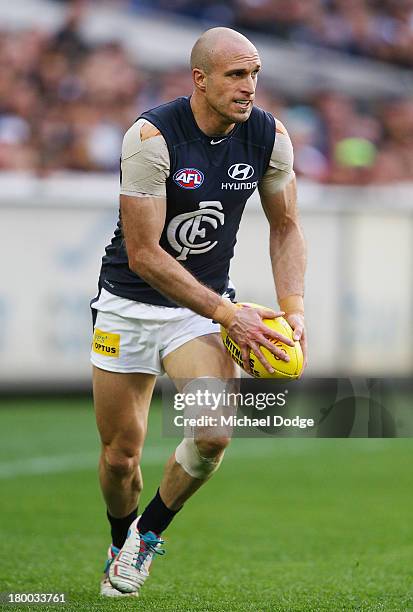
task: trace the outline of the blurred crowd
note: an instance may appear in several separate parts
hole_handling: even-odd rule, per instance
[[[295,42],[325,47],[356,55],[368,56],[405,66],[413,66],[413,0],[207,0],[129,0],[135,8],[145,6],[197,18],[208,24],[217,23],[237,28],[243,28],[262,32]]]
[[[0,31],[0,170],[34,171],[43,176],[61,170],[94,171],[117,171],[123,133],[143,110],[192,91],[190,70],[154,74],[135,64],[120,43],[110,43],[89,47],[79,34],[77,18],[74,13],[61,30],[52,35],[35,29],[17,32]],[[264,107],[285,123],[295,145],[295,168],[298,175],[324,183],[353,184],[383,183],[413,179],[413,99],[398,99],[360,103],[344,95],[330,92],[318,93],[299,100],[288,99],[269,89],[263,76],[258,84],[257,104]],[[237,0],[240,5],[255,5],[257,17],[271,4],[278,8],[280,3],[261,0]],[[340,8],[347,4],[350,9],[367,3],[335,2]],[[290,1],[291,6],[301,7],[306,2]],[[398,2],[406,9],[411,2]],[[187,2],[175,0],[183,7]]]

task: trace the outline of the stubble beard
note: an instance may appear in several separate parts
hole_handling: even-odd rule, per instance
[[[249,118],[252,111],[253,104],[245,111],[240,110],[238,113],[234,112],[231,113],[227,110],[229,105],[223,106],[219,106],[209,103],[210,108],[222,118],[228,125],[242,123],[246,122]]]

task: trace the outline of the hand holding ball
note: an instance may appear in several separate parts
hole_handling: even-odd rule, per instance
[[[290,346],[286,344],[279,339],[268,338],[269,341],[285,354],[289,357],[289,361],[285,361],[280,357],[272,353],[269,349],[260,344],[260,350],[274,370],[271,374],[264,366],[254,352],[250,350],[249,357],[249,361],[252,374],[255,378],[283,378],[294,379],[299,377],[303,368],[303,355],[300,343],[293,340],[293,330],[286,320],[282,317],[268,319],[262,319],[262,323],[270,329],[290,339],[294,344]],[[227,330],[221,326],[221,336],[225,347],[230,355],[236,363],[246,371],[243,361],[241,348],[230,336]],[[247,306],[260,309],[266,308],[257,304],[239,303],[240,307]]]

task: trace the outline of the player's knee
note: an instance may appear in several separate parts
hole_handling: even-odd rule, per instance
[[[201,456],[211,458],[220,456],[230,443],[230,437],[225,436],[213,437],[207,436],[203,437],[201,436],[195,440],[195,443]]]
[[[138,472],[139,465],[141,456],[141,452],[137,450],[133,453],[125,451],[121,449],[114,449],[109,446],[103,446],[103,459],[106,470],[114,476],[121,479],[135,476]]]
[[[180,464],[183,470],[192,477],[201,480],[206,480],[212,476],[218,469],[222,461],[225,449],[224,442],[224,438],[219,445],[216,441],[214,445],[210,443],[204,446],[196,444],[193,438],[185,438],[177,448],[175,452],[176,463]],[[211,454],[207,456],[202,454],[203,449]],[[225,439],[225,444],[228,444],[229,440]]]

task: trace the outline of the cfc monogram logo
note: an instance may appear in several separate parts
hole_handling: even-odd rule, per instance
[[[224,225],[224,216],[222,204],[218,201],[203,201],[199,203],[199,210],[189,212],[178,215],[171,220],[167,229],[167,239],[172,248],[179,253],[177,260],[185,261],[189,255],[196,255],[206,253],[212,249],[217,245],[217,241],[205,240],[207,228],[206,224],[217,230],[218,224]]]

